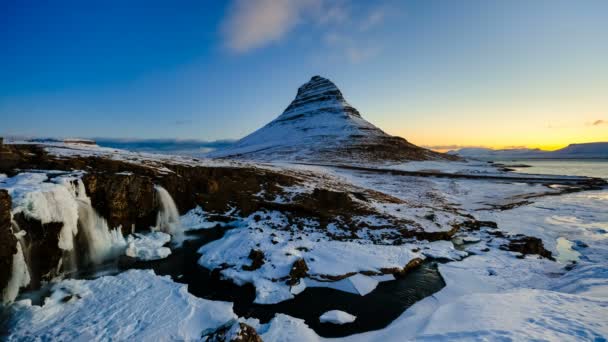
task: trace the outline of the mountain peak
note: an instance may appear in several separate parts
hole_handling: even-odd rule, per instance
[[[311,110],[328,110],[336,112],[344,111],[352,115],[360,116],[359,112],[348,103],[339,89],[333,82],[320,76],[316,75],[311,78],[308,82],[299,87],[296,97],[286,109],[281,116],[290,117],[292,114],[305,112]]]
[[[238,141],[230,147],[210,153],[210,157],[268,160],[312,161],[321,162],[373,162],[454,158],[418,147],[399,137],[390,136],[374,125],[362,118],[359,112],[347,102],[338,87],[330,80],[317,75],[299,87],[295,98],[281,115],[261,128]]]

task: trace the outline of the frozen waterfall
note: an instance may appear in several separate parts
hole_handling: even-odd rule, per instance
[[[25,234],[24,231],[14,232],[18,240],[16,244],[17,252],[13,255],[12,268],[12,273],[8,283],[2,294],[1,302],[5,304],[12,303],[18,295],[20,288],[27,286],[30,282],[30,275],[23,249],[23,238]],[[15,223],[12,227],[16,227]]]

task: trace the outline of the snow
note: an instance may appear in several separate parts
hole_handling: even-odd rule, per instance
[[[213,228],[217,226],[225,226],[229,224],[225,222],[219,222],[208,219],[207,212],[198,206],[189,211],[185,214],[180,217],[180,224],[184,229],[189,230],[208,229]],[[229,216],[231,212],[228,212],[223,214],[225,216]]]
[[[162,247],[171,241],[171,235],[158,231],[156,232],[151,232],[147,234],[140,234],[136,233],[128,236],[127,240],[128,244],[125,253],[127,256],[141,260],[156,260],[168,257],[171,253],[171,249],[167,247]]]
[[[230,279],[238,285],[252,283],[256,288],[256,303],[269,304],[291,299],[300,289],[291,290],[284,282],[272,280],[287,277],[294,262],[300,258],[304,259],[309,269],[309,279],[305,280],[307,286],[324,286],[331,287],[328,282],[315,280],[325,280],[329,276],[339,276],[367,271],[378,273],[384,268],[402,268],[414,258],[425,258],[421,252],[411,252],[418,244],[408,244],[400,246],[372,244],[365,240],[357,241],[338,241],[329,239],[323,232],[316,231],[313,226],[301,229],[281,230],[274,229],[272,225],[285,226],[287,221],[280,212],[253,213],[235,228],[227,231],[223,238],[202,246],[199,251],[200,255],[199,264],[209,269],[222,268],[221,274],[225,278]],[[377,286],[378,280],[359,274],[350,277],[349,284],[340,283],[335,286],[349,289],[346,291],[365,295]],[[253,248],[263,251],[265,255],[265,263],[259,269],[252,271],[242,270],[243,266],[250,265],[249,253]],[[429,244],[428,254],[438,254],[455,257],[464,253],[454,250],[452,244],[439,244],[435,242]],[[257,215],[271,218],[257,221],[252,218]]]
[[[0,184],[0,188],[7,189],[13,201],[13,214],[22,213],[26,216],[39,220],[43,225],[52,222],[63,222],[64,224],[59,236],[59,247],[64,250],[69,251],[73,249],[73,238],[77,234],[78,230],[77,224],[78,220],[78,206],[76,189],[69,183],[57,180],[54,182],[47,182],[48,178],[46,174],[42,173],[22,173],[10,178],[6,179]]]
[[[575,340],[594,340],[603,339],[608,331],[608,322],[604,319],[608,313],[608,300],[581,297],[555,292],[530,289],[520,289],[504,293],[482,294],[472,294],[459,298],[452,303],[441,306],[435,311],[422,331],[417,336],[417,340],[468,340],[472,339],[499,340],[552,340],[556,341]]]
[[[320,316],[319,320],[323,323],[342,324],[351,323],[355,321],[356,317],[346,312],[338,310],[332,310],[324,313]]]
[[[320,77],[312,79],[300,88],[295,99],[284,112],[268,124],[226,148],[213,151],[206,156],[214,158],[228,157],[237,158],[246,158],[260,160],[290,160],[298,161],[317,158],[318,152],[335,150],[346,145],[352,144],[353,140],[352,136],[357,134],[359,143],[381,137],[389,137],[386,133],[362,118],[354,108],[345,100],[337,87],[329,80]]]
[[[72,251],[74,247],[74,239],[80,227],[87,242],[87,256],[91,262],[96,264],[120,254],[126,243],[120,230],[109,228],[105,219],[99,216],[92,207],[81,179],[82,172],[43,171],[45,172],[24,172],[10,178],[5,178],[0,181],[0,188],[6,189],[12,198],[12,215],[22,213],[27,217],[39,220],[43,224],[54,222],[62,222],[63,226],[59,235],[58,248],[67,251]],[[50,180],[48,175],[55,176]]]
[[[305,324],[304,320],[295,318],[284,314],[276,314],[274,318],[269,323],[267,326],[262,327],[258,331],[262,333],[261,337],[263,341],[299,342],[300,341],[314,342],[324,340]]]
[[[168,277],[157,276],[151,271],[131,270],[115,276],[107,276],[92,280],[64,280],[52,286],[52,294],[41,307],[32,305],[29,300],[19,301],[10,308],[11,314],[7,325],[9,333],[6,341],[39,340],[94,340],[98,341],[115,340],[161,341],[178,340],[199,340],[204,332],[213,330],[236,319],[236,315],[232,312],[232,303],[206,300],[189,294],[185,285],[175,283]]]

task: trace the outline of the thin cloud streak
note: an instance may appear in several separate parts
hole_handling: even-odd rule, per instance
[[[597,120],[592,123],[592,126],[596,126],[608,124],[608,121],[606,120]]]

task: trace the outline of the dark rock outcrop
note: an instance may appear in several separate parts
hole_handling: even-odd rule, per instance
[[[290,277],[287,282],[288,285],[295,285],[299,283],[300,279],[306,277],[308,274],[309,269],[305,261],[305,260],[300,258],[294,262],[290,271],[289,276]]]
[[[7,285],[12,275],[12,269],[13,255],[17,253],[16,243],[18,242],[12,231],[11,224],[11,198],[6,190],[0,190],[0,271],[0,294]]]
[[[244,323],[238,322],[231,325],[226,325],[218,329],[210,334],[204,336],[206,342],[263,342],[263,341],[254,328]]]
[[[59,266],[65,252],[59,248],[58,244],[60,232],[64,224],[60,222],[54,222],[43,224],[38,220],[27,217],[22,214],[16,214],[14,219],[21,229],[26,231],[25,239],[27,247],[26,256],[26,261],[30,270],[30,278],[31,276],[30,288],[39,288],[41,281],[47,281],[58,275],[62,271],[69,265],[64,265],[60,268]]]
[[[420,258],[415,258],[411,260],[402,268],[385,268],[381,269],[381,273],[386,274],[392,274],[396,276],[397,277],[402,277],[406,275],[413,270],[419,267],[423,264],[424,260]]]
[[[501,246],[501,248],[507,250],[521,253],[523,256],[531,254],[535,254],[540,256],[551,260],[555,260],[552,255],[552,253],[544,248],[544,245],[541,239],[534,237],[518,235],[510,240],[508,244]]]
[[[242,269],[247,271],[251,271],[259,269],[265,262],[264,260],[265,256],[263,251],[259,250],[256,250],[252,249],[247,257],[252,260],[252,261],[251,265],[246,265],[242,266]]]
[[[102,217],[106,218],[110,227],[115,227],[122,226],[123,232],[127,233],[131,231],[132,226],[143,229],[154,226],[156,219],[158,205],[155,200],[155,195],[154,184],[150,177],[131,174],[119,174],[97,172],[87,174],[82,178],[88,195],[91,199],[92,204]]]

